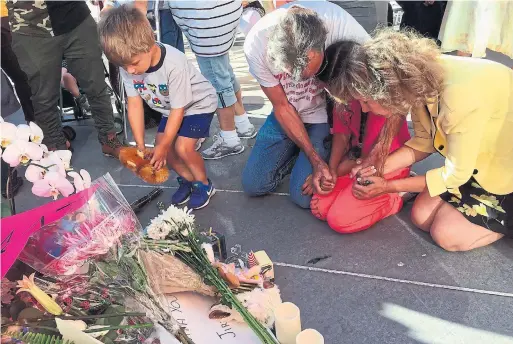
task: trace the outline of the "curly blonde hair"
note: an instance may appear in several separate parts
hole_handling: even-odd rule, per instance
[[[355,42],[345,41],[336,42],[326,50],[326,57],[329,65],[319,78],[326,82],[328,91],[335,99],[347,101],[353,99],[371,99],[377,101],[384,107],[391,110],[395,114],[406,115],[412,106],[424,105],[439,96],[443,87],[443,68],[439,61],[440,51],[434,40],[423,37],[412,31],[404,31],[398,32],[391,29],[382,29],[376,31],[372,39],[361,45]]]

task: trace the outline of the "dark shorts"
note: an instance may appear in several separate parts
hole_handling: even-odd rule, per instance
[[[458,188],[462,195],[461,199],[454,195],[447,192],[440,197],[454,207],[464,215],[470,222],[488,229],[494,232],[501,233],[511,237],[513,236],[513,193],[505,195],[494,195],[484,190],[473,177],[466,183]]]
[[[181,125],[178,132],[178,136],[181,136],[191,138],[205,138],[209,136],[210,125],[214,115],[214,113],[210,113],[206,114],[201,114],[186,116],[184,117]],[[165,129],[167,123],[168,117],[163,116],[160,122],[158,129],[158,133],[163,133]]]

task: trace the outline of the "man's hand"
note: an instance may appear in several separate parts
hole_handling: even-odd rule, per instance
[[[158,170],[166,166],[167,163],[166,160],[169,147],[166,145],[159,144],[161,145],[157,145],[154,149],[152,158],[150,163],[152,164],[155,170]]]
[[[373,198],[388,192],[387,191],[387,181],[383,178],[374,176],[372,177],[363,178],[361,177],[354,182],[352,190],[354,196],[358,199],[364,200]]]
[[[302,187],[302,194],[310,196],[313,195],[313,190],[314,192],[312,180],[312,175],[310,174],[306,179]]]
[[[331,192],[335,184],[336,180],[333,176],[328,165],[321,159],[317,159],[312,165],[313,168],[312,181],[314,189],[314,192],[318,194],[323,195],[327,194]]]

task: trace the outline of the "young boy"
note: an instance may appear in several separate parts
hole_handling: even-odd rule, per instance
[[[129,5],[124,5],[110,10],[101,20],[98,29],[103,50],[110,61],[120,67],[120,74],[123,79],[128,99],[128,117],[138,149],[145,152],[143,100],[151,107],[164,115],[159,126],[151,161],[155,169],[159,169],[168,164],[178,175],[179,188],[172,197],[171,202],[176,205],[187,204],[188,208],[197,209],[205,207],[216,191],[207,177],[204,162],[201,156],[194,148],[198,139],[208,137],[210,125],[217,106],[217,97],[213,87],[187,59],[183,53],[170,46],[156,42],[150,24],[142,12]]]

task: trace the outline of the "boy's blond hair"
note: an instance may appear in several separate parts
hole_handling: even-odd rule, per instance
[[[136,55],[149,52],[155,43],[154,33],[145,15],[139,10],[130,5],[122,5],[117,8],[110,9],[100,21],[98,25],[98,31],[101,45],[103,50],[109,61],[118,66],[127,66]]]

